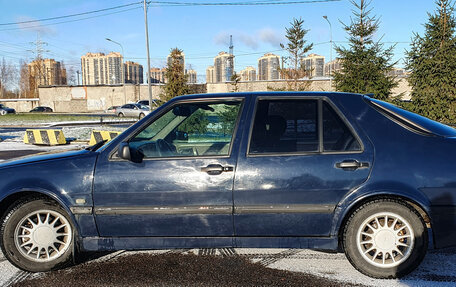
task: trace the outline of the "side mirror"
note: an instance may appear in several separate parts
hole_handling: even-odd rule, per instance
[[[118,149],[118,157],[123,159],[131,161],[131,155],[130,148],[128,144],[129,143],[124,142],[122,143],[121,143]]]
[[[143,161],[144,155],[142,152],[133,148],[130,148],[129,144],[126,142],[122,142],[119,146],[117,154],[118,154],[118,157],[123,159],[137,163],[141,163]]]

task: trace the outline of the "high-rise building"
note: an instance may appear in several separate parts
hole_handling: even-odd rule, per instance
[[[325,58],[326,57],[315,54],[311,54],[301,60],[305,69],[310,77],[323,77],[324,75]]]
[[[112,52],[107,55],[103,53],[88,53],[81,57],[82,77],[82,85],[106,85],[121,84],[123,83],[122,74],[122,68],[123,58],[122,54],[116,52]]]
[[[336,59],[332,61],[325,64],[325,76],[330,76],[330,71],[332,75],[335,71],[341,71],[342,67],[341,62],[339,59]]]
[[[42,85],[67,85],[66,76],[66,70],[62,67],[61,63],[52,59],[37,59],[28,64],[28,68],[30,80],[31,85],[36,87]]]
[[[270,53],[266,53],[266,54],[258,59],[258,80],[275,80],[279,79],[280,71],[280,57],[274,54]]]
[[[234,61],[232,65],[231,62],[232,62],[234,56],[228,53],[224,52],[220,52],[214,59],[214,82],[217,83],[226,82],[231,81],[231,76],[233,75],[234,69]]]
[[[144,83],[143,82],[143,66],[138,63],[133,62],[129,61],[124,62],[125,83],[140,84]]]
[[[391,71],[387,73],[388,76],[397,77],[403,77],[407,76],[407,74],[406,70],[402,68],[398,68],[394,67]]]
[[[214,66],[209,66],[206,70],[206,83],[215,83],[215,70]]]
[[[186,70],[187,79],[187,83],[192,84],[198,83],[197,82],[197,74],[196,70],[190,69],[188,70]]]
[[[256,79],[256,71],[254,67],[248,66],[240,72],[241,81],[255,81]]]
[[[151,83],[165,83],[166,81],[165,77],[166,69],[164,68],[156,68],[156,67],[150,69],[150,79]]]

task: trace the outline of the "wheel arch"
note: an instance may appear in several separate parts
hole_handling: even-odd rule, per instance
[[[17,202],[24,199],[31,198],[38,198],[47,199],[52,201],[59,205],[67,214],[76,231],[75,235],[77,236],[80,232],[78,223],[70,209],[63,201],[52,193],[44,190],[23,189],[19,191],[13,192],[2,198],[0,202],[0,224],[7,213],[11,206],[12,206]]]
[[[352,213],[356,210],[361,206],[369,202],[380,199],[389,199],[398,200],[409,205],[417,211],[425,223],[426,224],[426,228],[431,230],[430,235],[432,235],[432,227],[430,213],[430,206],[429,202],[413,199],[409,196],[403,193],[391,192],[384,191],[382,192],[373,192],[359,197],[355,199],[349,203],[338,207],[335,212],[335,222],[332,235],[333,233],[338,239],[338,249],[342,252],[342,238],[345,226]]]

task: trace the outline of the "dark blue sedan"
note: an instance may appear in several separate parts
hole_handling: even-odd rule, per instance
[[[428,248],[441,248],[456,245],[456,130],[364,95],[336,93],[286,93],[239,93],[194,95],[177,97],[159,108],[107,144],[100,143],[85,150],[30,157],[0,164],[0,186],[1,246],[5,255],[15,266],[28,271],[46,271],[66,266],[76,251],[95,250],[239,247],[306,248],[341,251],[360,272],[376,278],[391,278],[400,277],[412,271],[420,264]]]

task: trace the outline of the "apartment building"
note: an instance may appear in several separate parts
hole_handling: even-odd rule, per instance
[[[324,77],[325,58],[326,57],[315,54],[311,54],[306,57],[302,59],[302,63],[309,77]]]
[[[272,53],[266,53],[266,54],[258,59],[258,80],[276,80],[280,78],[280,56],[278,56]]]
[[[110,85],[121,84],[123,83],[122,74],[122,70],[123,58],[122,54],[116,52],[112,52],[106,55],[103,53],[88,53],[81,57],[82,77],[82,85]]]
[[[38,59],[33,61],[28,64],[29,80],[31,86],[36,86],[63,85],[67,85],[66,73],[66,69],[62,67],[61,63],[52,59]]]
[[[256,79],[256,70],[254,67],[250,66],[248,66],[240,72],[241,81],[255,81]]]
[[[143,66],[138,63],[130,61],[126,61],[124,64],[125,83],[138,84],[142,84],[143,82]]]

